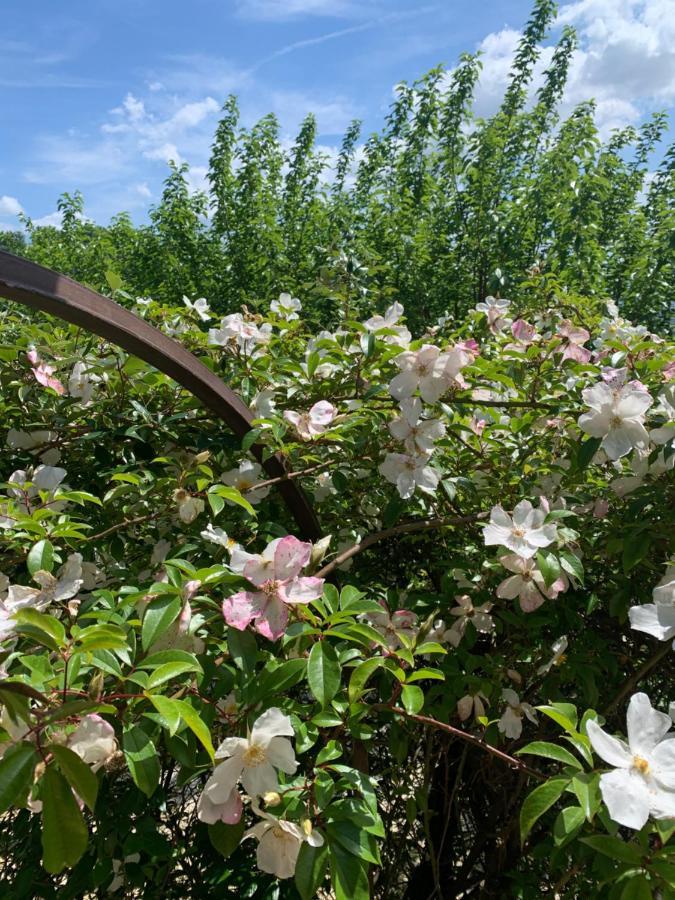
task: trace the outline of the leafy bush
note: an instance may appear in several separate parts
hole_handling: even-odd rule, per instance
[[[361,322],[358,298],[344,294],[338,330],[319,332],[296,298],[283,293],[264,316],[234,312],[216,323],[203,300],[178,307],[116,291],[114,296],[181,341],[243,395],[258,416],[241,444],[169,378],[102,340],[6,304],[0,352],[4,435],[0,515],[2,534],[0,802],[4,813],[0,882],[3,897],[81,897],[111,893],[147,897],[311,897],[331,889],[336,898],[443,896],[667,897],[675,888],[675,747],[667,710],[672,677],[674,411],[672,345],[557,284],[551,276],[532,273],[513,302],[487,296],[460,326],[446,316],[413,341],[398,303]],[[285,459],[287,476],[312,493],[325,538],[312,544],[300,539],[276,488],[250,454],[254,444]],[[628,745],[610,736],[623,731],[626,708]]]

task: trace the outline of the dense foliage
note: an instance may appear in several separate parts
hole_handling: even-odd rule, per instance
[[[458,319],[489,293],[517,297],[533,270],[545,271],[567,290],[593,297],[613,296],[623,314],[663,332],[670,329],[674,278],[675,154],[659,145],[667,120],[658,112],[642,128],[625,127],[602,141],[594,122],[594,105],[590,97],[561,122],[558,111],[576,38],[570,29],[563,31],[540,88],[533,92],[530,85],[542,42],[555,13],[553,0],[538,0],[522,37],[500,109],[487,120],[474,117],[473,97],[481,66],[479,56],[464,55],[451,73],[438,67],[412,85],[401,84],[383,130],[366,138],[354,121],[333,163],[316,147],[316,120],[309,114],[289,150],[274,115],[267,115],[251,128],[241,127],[236,98],[227,99],[215,134],[208,172],[209,195],[189,191],[186,165],[171,168],[160,203],[150,210],[148,223],[137,228],[123,212],[106,227],[82,219],[83,199],[78,193],[61,197],[62,229],[27,225],[27,231],[0,235],[0,244],[99,289],[105,286],[105,271],[113,271],[133,294],[175,303],[184,295],[207,298],[218,312],[235,312],[243,302],[257,311],[282,289],[303,295],[306,312],[327,328],[336,325],[340,305],[349,296],[350,310],[364,312],[389,297],[405,304],[414,334],[445,312]]]
[[[236,313],[217,321],[203,299],[176,307],[116,290],[115,297],[184,343],[242,394],[258,415],[254,429],[240,444],[163,374],[96,338],[7,304],[3,310],[0,637],[2,641],[0,799],[5,824],[0,846],[0,893],[7,898],[93,896],[310,898],[331,885],[337,900],[433,896],[670,897],[675,887],[675,744],[672,719],[673,558],[673,346],[618,317],[536,274],[513,302],[488,296],[459,328],[446,317],[413,341],[398,303],[365,321],[345,317],[336,331],[319,333],[302,319],[301,300],[282,293],[265,318]],[[255,442],[284,456],[291,477],[312,493],[325,538],[313,545],[300,540],[276,489],[249,453]]]

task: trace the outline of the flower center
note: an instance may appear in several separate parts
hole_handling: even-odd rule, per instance
[[[245,479],[240,479],[238,488],[240,492],[244,492],[250,489],[253,485],[253,483]]]
[[[636,755],[633,758],[633,766],[640,774],[644,776],[648,775],[650,771],[650,767],[648,761],[642,757]]]
[[[613,428],[618,428],[622,426],[622,420],[618,415],[613,415],[610,419],[610,426]]]
[[[243,752],[242,760],[247,768],[254,768],[266,761],[266,755],[265,750],[260,744],[250,744],[248,748]]]
[[[514,527],[512,530],[513,535],[518,538],[523,538],[525,535],[525,530],[522,528],[518,527]]]

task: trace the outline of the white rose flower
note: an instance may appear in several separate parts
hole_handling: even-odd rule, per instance
[[[182,487],[174,491],[173,498],[178,507],[178,513],[179,517],[184,523],[189,524],[195,520],[203,511],[205,507],[204,501],[200,498],[193,496]]]
[[[291,410],[284,411],[284,418],[291,423],[302,440],[308,441],[324,433],[337,414],[338,410],[335,406],[327,401],[318,401],[306,412],[301,413]]]
[[[90,714],[83,717],[74,732],[68,736],[67,746],[73,751],[96,772],[117,750],[114,728],[100,716],[96,714]]]
[[[183,302],[187,308],[193,311],[198,316],[201,321],[206,321],[212,318],[208,302],[205,298],[200,298],[193,302],[192,302],[185,296],[183,296]]]
[[[626,455],[636,448],[645,448],[649,442],[649,436],[644,426],[644,415],[654,401],[648,392],[629,383],[616,388],[602,380],[593,386],[584,390],[581,395],[591,411],[580,416],[578,420],[579,427],[586,433],[595,438],[602,438],[601,447],[612,461]]]
[[[421,420],[423,409],[420,398],[408,398],[401,401],[400,405],[401,415],[387,425],[394,438],[404,443],[406,449],[409,453],[430,452],[434,449],[435,442],[441,439],[446,434],[446,427],[440,420],[434,419]]]
[[[258,839],[257,858],[258,868],[281,879],[289,878],[294,875],[299,852],[303,842],[307,842],[310,846],[319,847],[324,843],[323,836],[311,827],[309,820],[304,820],[302,829],[298,824],[274,817],[267,813],[255,808],[256,813],[263,819],[246,832],[244,839],[254,837]]]
[[[218,806],[226,803],[239,780],[250,797],[262,797],[267,792],[280,790],[276,769],[292,775],[298,767],[291,742],[287,738],[295,734],[290,718],[274,707],[269,709],[257,719],[248,738],[236,737],[226,738],[216,750],[216,759],[225,759],[217,765],[204,788],[205,802]]]
[[[228,486],[234,487],[242,493],[246,495],[246,499],[253,505],[257,504],[268,495],[270,490],[269,486],[259,488],[255,486],[265,479],[261,477],[262,469],[258,463],[245,459],[240,463],[239,467],[228,471],[222,474],[221,481]],[[232,505],[230,501],[225,500],[227,504]]]
[[[21,585],[10,585],[4,603],[5,607],[9,613],[13,614],[24,608],[32,608],[42,612],[53,603],[71,599],[75,597],[82,585],[82,555],[78,553],[70,554],[65,564],[56,576],[41,569],[33,574],[33,580],[40,585],[39,589]]]
[[[489,614],[493,605],[490,601],[475,608],[470,597],[466,594],[456,597],[458,605],[449,611],[456,619],[452,626],[443,634],[441,639],[448,642],[454,647],[458,647],[470,620],[478,632],[487,634],[493,632],[495,625],[494,620]]]
[[[434,493],[438,487],[439,479],[438,475],[432,467],[428,465],[429,454],[413,454],[387,453],[385,460],[379,465],[379,472],[390,482],[395,484],[400,495],[404,499],[411,497],[417,487],[428,493]]]
[[[509,688],[502,690],[502,699],[506,700],[507,706],[498,724],[498,730],[511,740],[516,740],[522,735],[523,717],[527,717],[530,721],[536,724],[537,721],[535,712],[532,706],[525,702],[521,702],[516,692]]]
[[[501,582],[496,591],[497,597],[504,599],[512,599],[519,598],[521,609],[525,612],[531,612],[537,609],[547,599],[555,599],[561,591],[565,590],[567,586],[567,579],[562,575],[547,588],[542,574],[536,567],[535,561],[531,558],[524,558],[516,554],[509,554],[500,558],[500,562],[508,570],[515,573]]]
[[[522,500],[514,509],[512,518],[499,504],[491,509],[490,522],[484,529],[484,540],[486,545],[501,545],[511,550],[517,555],[526,559],[532,558],[538,549],[548,546],[556,540],[556,528],[554,524],[543,525],[547,513],[545,509],[534,509],[529,500]]]
[[[365,327],[368,331],[376,334],[384,329],[395,333],[383,336],[384,342],[390,344],[397,344],[402,346],[406,346],[410,343],[412,336],[410,332],[406,327],[397,324],[404,312],[404,308],[402,304],[394,302],[386,311],[384,316],[376,315],[370,318],[363,323]]]
[[[277,300],[273,300],[270,305],[270,310],[276,314],[278,318],[284,319],[288,321],[298,320],[300,311],[302,307],[301,301],[297,298],[292,297],[291,293],[282,292]]]
[[[548,661],[537,669],[537,674],[547,674],[553,666],[560,666],[565,660],[565,656],[568,645],[568,638],[563,635],[553,643],[552,648],[553,654],[549,661]]]
[[[669,565],[665,575],[653,590],[653,597],[654,603],[635,606],[630,608],[629,615],[631,627],[635,630],[647,633],[661,641],[665,641],[675,637],[675,565]],[[672,647],[675,649],[675,639]]]
[[[627,827],[641,830],[651,814],[654,819],[675,818],[675,733],[669,733],[672,723],[670,716],[652,708],[649,697],[643,693],[632,695],[627,712],[628,743],[609,735],[593,719],[587,722],[587,733],[594,751],[606,762],[615,767],[614,771],[601,775],[600,790],[610,816],[615,822]]]

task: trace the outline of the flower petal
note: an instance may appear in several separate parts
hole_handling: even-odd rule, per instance
[[[627,827],[641,829],[648,819],[650,808],[650,801],[649,790],[645,781],[640,774],[634,770],[619,768],[610,773],[603,774],[600,778],[600,788],[603,800],[607,807],[610,817],[616,822]]]
[[[267,747],[266,753],[268,759],[274,767],[286,773],[291,775],[295,773],[298,765],[291,742],[286,737],[273,737]]]
[[[637,693],[632,696],[627,710],[627,726],[628,742],[632,753],[642,756],[648,755],[670,729],[672,722],[668,715],[652,708],[649,698],[645,693]]]
[[[251,738],[251,742],[261,744],[267,746],[273,738],[281,736],[293,737],[295,733],[290,717],[285,714],[277,707],[271,707],[262,714],[255,722],[252,729]]]
[[[625,742],[606,733],[592,718],[587,723],[587,733],[594,751],[606,762],[616,767],[627,768],[632,764],[632,755],[631,750]]]

